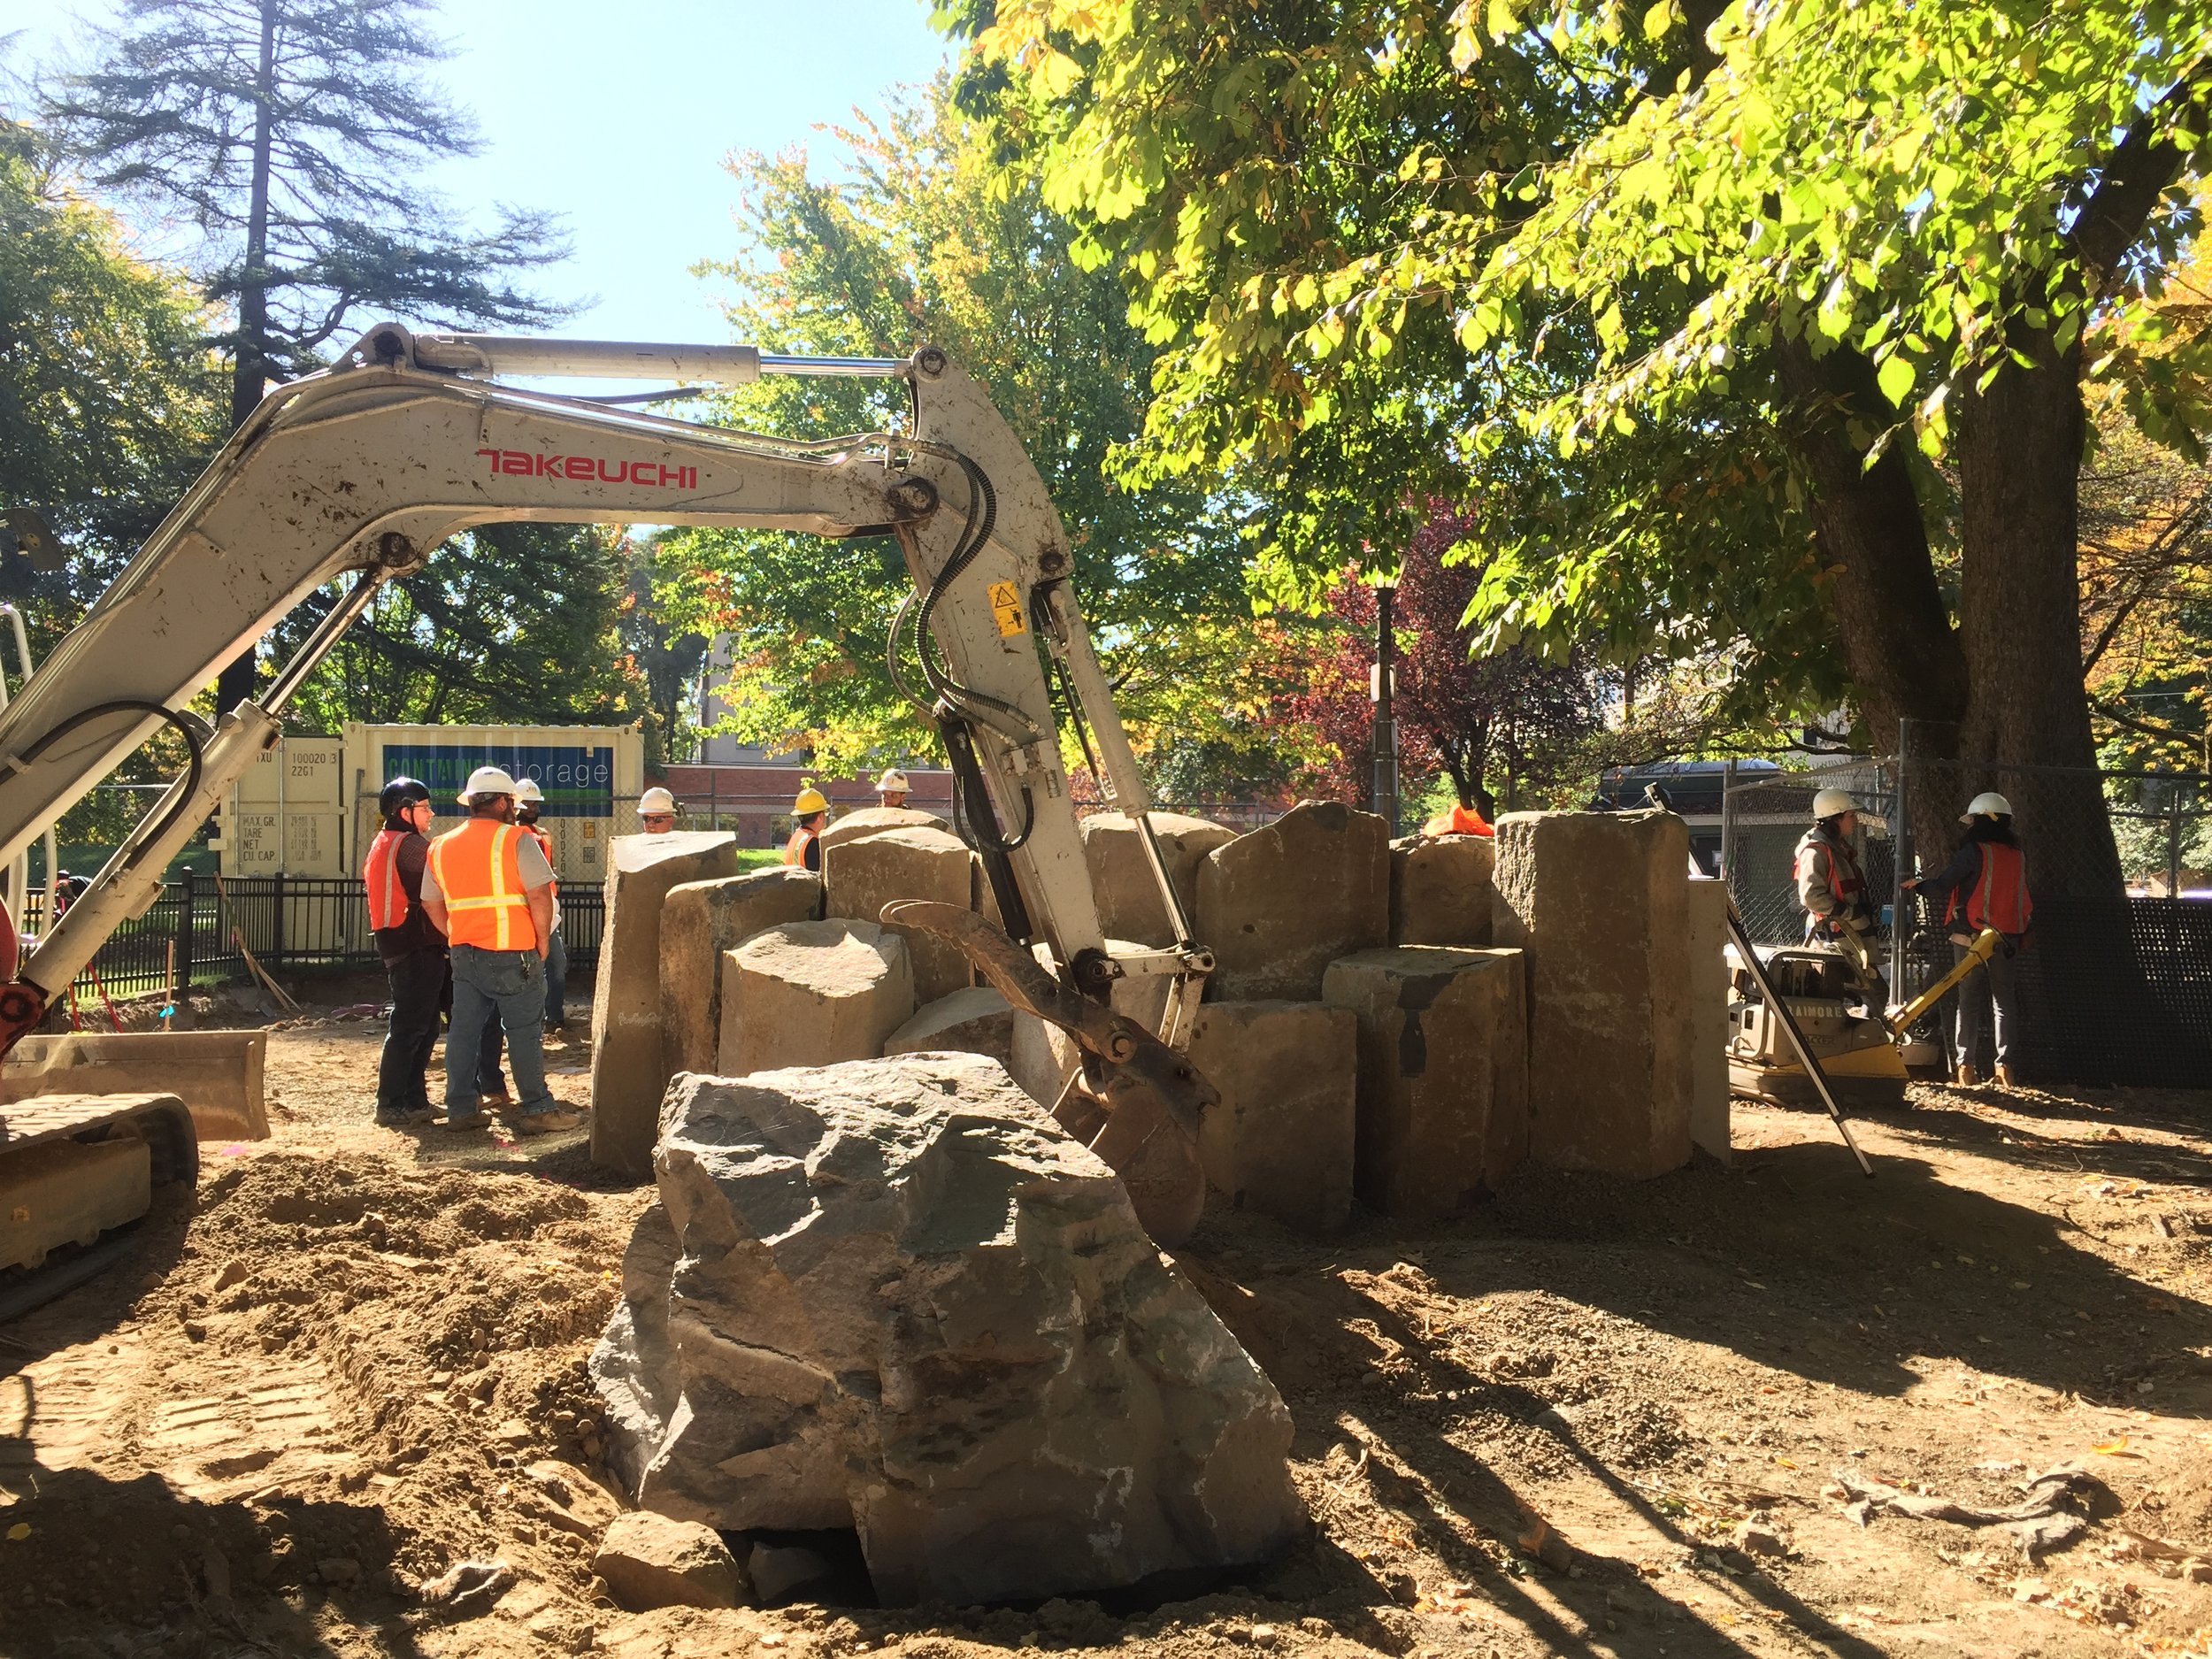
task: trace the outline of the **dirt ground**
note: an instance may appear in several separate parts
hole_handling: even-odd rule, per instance
[[[75,1659],[142,1655],[520,1655],[573,1652],[815,1659],[879,1649],[915,1659],[982,1659],[994,1648],[1201,1655],[1259,1648],[1317,1655],[2212,1655],[2212,1094],[1916,1089],[1912,1107],[1861,1125],[1878,1179],[1859,1177],[1824,1118],[1740,1109],[1735,1157],[1641,1186],[1528,1171],[1495,1206],[1443,1226],[1364,1223],[1325,1245],[1235,1215],[1212,1215],[1179,1262],[1275,1379],[1297,1422],[1296,1469],[1315,1525],[1286,1560],[1193,1599],[976,1609],[623,1612],[596,1591],[579,1520],[611,1502],[585,1486],[601,1448],[585,1358],[611,1305],[622,1244],[652,1194],[597,1176],[578,1135],[509,1144],[369,1125],[378,1026],[342,1021],[279,1032],[269,1054],[273,1140],[209,1148],[198,1194],[157,1211],[122,1269],[0,1332],[0,1655]],[[2015,1502],[2027,1479],[2067,1463],[2090,1471],[2094,1525],[2072,1547],[2031,1564],[1999,1527],[1847,1513],[1839,1473],[1983,1506]],[[493,1605],[430,1606],[419,1586],[466,1559],[505,1561],[515,1582]],[[551,1051],[557,1093],[581,1103],[586,1051],[571,1042]]]

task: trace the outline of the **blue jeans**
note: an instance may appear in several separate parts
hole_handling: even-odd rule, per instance
[[[2011,953],[2017,946],[2019,935],[2011,936],[1984,965],[1972,972],[1956,988],[1955,1054],[1958,1064],[1970,1064],[1985,1072],[1992,1068],[1981,1059],[1982,1053],[1993,1051],[1993,1064],[2008,1064],[2018,1021],[2016,964]],[[1953,944],[1955,963],[1967,958],[1968,948]]]
[[[568,962],[564,933],[557,925],[550,935],[550,942],[545,964],[546,996],[544,1019],[549,1025],[559,1025],[565,1022],[565,992]]]
[[[530,1115],[559,1110],[546,1086],[541,1043],[545,985],[542,964],[535,951],[494,951],[466,945],[452,947],[454,1004],[446,1051],[446,1108],[449,1120],[470,1121],[480,1114],[478,1072],[485,1026],[495,1011],[504,1033],[520,1114]]]

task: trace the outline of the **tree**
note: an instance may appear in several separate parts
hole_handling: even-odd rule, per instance
[[[2085,375],[2130,373],[2140,358],[2085,354],[2085,331],[2142,306],[2197,218],[2178,182],[2200,159],[2207,8],[2178,4],[1838,8],[1800,0],[1630,9],[1468,0],[1445,22],[1392,5],[1338,4],[1288,40],[1285,10],[1030,0],[971,20],[984,48],[1062,112],[1045,145],[1049,199],[1094,225],[1179,351],[1171,357],[1168,419],[1211,396],[1216,425],[1152,434],[1154,451],[1185,465],[1311,441],[1402,348],[1450,327],[1487,411],[1461,425],[1493,555],[1477,604],[1486,642],[1709,649],[1740,626],[1749,667],[1803,703],[1839,660],[1867,741],[1885,747],[1902,718],[1970,763],[2088,766],[2093,760],[2074,595]],[[2040,773],[2016,791],[2030,838],[2107,849],[2072,872],[2082,891],[2118,890],[2094,784]],[[2182,437],[2195,420],[2172,366],[2123,381],[2138,419],[2155,435]],[[1449,84],[1459,120],[1388,125],[1392,93],[1424,72]],[[1317,165],[1321,124],[1388,135],[1339,180]],[[1366,498],[1390,499],[1402,480],[1378,475]],[[1428,388],[1417,373],[1394,382],[1417,403]]]
[[[134,257],[113,218],[54,180],[37,133],[0,119],[0,505],[42,511],[73,555],[65,570],[37,573],[19,558],[0,563],[0,595],[24,611],[35,653],[42,657],[164,515],[220,440],[218,381],[201,341],[204,307],[179,278]]]
[[[1153,357],[1111,275],[1080,270],[1070,251],[1072,233],[958,116],[942,82],[839,135],[854,158],[842,178],[816,180],[803,152],[736,160],[749,244],[740,259],[702,266],[734,284],[726,311],[741,337],[783,351],[903,357],[925,342],[940,345],[986,383],[1044,477],[1069,530],[1084,609],[1138,744],[1169,734],[1233,745],[1256,737],[1214,695],[1251,628],[1233,502],[1194,485],[1133,492],[1106,475],[1108,455],[1140,429]],[[884,633],[910,581],[892,543],[825,543],[772,534],[693,530],[664,538],[695,572],[675,580],[691,626],[731,636],[733,728],[746,741],[810,750],[826,771],[875,764],[933,748],[929,727],[892,687],[884,662]],[[772,379],[728,399],[722,411],[733,424],[801,435],[886,429],[898,425],[900,388],[866,381]]]
[[[545,724],[604,723],[640,718],[647,711],[644,678],[625,655],[626,553],[611,534],[601,527],[516,523],[482,526],[441,545],[420,572],[387,584],[304,686],[288,714],[297,729],[329,732],[345,722]],[[340,596],[326,589],[304,603],[273,631],[280,648],[291,649],[304,640]]]
[[[420,26],[430,0],[124,0],[122,26],[95,69],[63,78],[45,99],[45,118],[95,187],[128,193],[196,227],[204,240],[198,271],[209,298],[231,309],[232,325],[214,337],[231,359],[230,426],[242,425],[260,402],[266,379],[307,373],[363,308],[444,326],[542,322],[560,311],[512,284],[516,275],[565,255],[545,215],[506,211],[488,233],[439,234],[455,217],[411,178],[426,162],[472,153],[477,142],[466,119],[441,99],[426,74],[443,50]],[[218,701],[227,708],[253,690],[251,653],[224,670]]]
[[[1400,761],[1406,798],[1416,798],[1432,780],[1447,783],[1454,798],[1494,815],[1501,796],[1509,807],[1587,792],[1588,741],[1596,730],[1596,685],[1586,664],[1549,663],[1515,647],[1471,661],[1463,620],[1479,572],[1442,560],[1477,526],[1475,517],[1433,504],[1396,573],[1393,615],[1394,649],[1398,657],[1394,713],[1400,726]],[[1330,795],[1363,806],[1371,798],[1373,723],[1371,672],[1377,651],[1378,603],[1374,585],[1349,572],[1329,594],[1328,613],[1335,624],[1325,649],[1315,652],[1302,687],[1282,700],[1281,717],[1294,727],[1313,729],[1325,740],[1326,760],[1308,775]]]
[[[42,134],[0,117],[0,509],[32,508],[45,517],[69,551],[61,569],[36,570],[20,554],[0,559],[0,598],[22,614],[35,659],[41,661],[161,518],[220,439],[219,379],[202,344],[205,307],[183,280],[136,257],[111,215],[56,181]],[[99,792],[72,808],[58,826],[64,845],[114,845],[140,813],[113,792]],[[118,782],[164,782],[182,769],[182,743],[166,728],[117,767]]]

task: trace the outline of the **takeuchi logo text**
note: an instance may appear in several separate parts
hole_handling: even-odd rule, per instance
[[[490,475],[550,478],[690,490],[697,488],[698,468],[688,465],[672,466],[651,460],[621,461],[577,455],[540,454],[502,449],[478,449],[474,455],[486,459]]]

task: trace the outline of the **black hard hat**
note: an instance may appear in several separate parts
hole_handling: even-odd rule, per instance
[[[433,797],[428,787],[420,780],[409,777],[400,777],[388,781],[383,787],[379,799],[380,813],[388,820],[413,803],[429,801]]]

